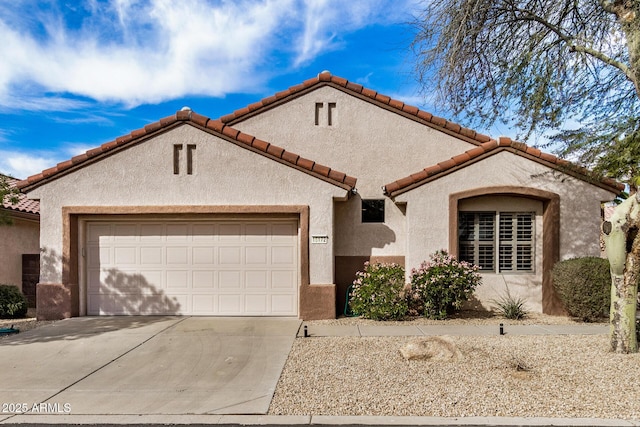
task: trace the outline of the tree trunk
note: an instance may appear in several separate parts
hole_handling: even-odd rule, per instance
[[[636,332],[636,311],[638,295],[638,280],[640,276],[640,234],[638,230],[640,223],[640,192],[634,196],[630,197],[616,208],[610,220],[602,224],[605,237],[606,252],[610,263],[612,281],[610,314],[611,330],[611,350],[617,353],[633,353],[638,351]]]

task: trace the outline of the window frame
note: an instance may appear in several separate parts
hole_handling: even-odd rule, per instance
[[[462,260],[472,258],[475,264],[481,267],[480,272],[484,273],[507,274],[536,274],[536,213],[529,211],[459,211],[458,218],[458,258]],[[486,225],[480,219],[492,218],[491,231],[491,239],[486,239]],[[491,256],[489,257],[487,252],[482,252],[482,248],[491,248]],[[509,227],[505,227],[505,221],[512,223]],[[506,263],[507,251],[510,258]],[[468,226],[472,217],[471,228]],[[471,258],[468,254],[471,249]],[[491,258],[489,267],[488,258]],[[484,232],[485,238],[482,238]]]

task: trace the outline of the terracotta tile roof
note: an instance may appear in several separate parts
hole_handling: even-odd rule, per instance
[[[386,195],[393,197],[441,177],[453,171],[505,150],[553,168],[618,194],[625,188],[624,184],[619,183],[613,179],[596,177],[593,173],[586,169],[547,153],[542,152],[538,149],[530,147],[523,143],[515,141],[507,137],[501,137],[497,140],[493,139],[452,158],[426,168],[418,172],[384,186],[383,190]]]
[[[184,124],[191,125],[227,140],[235,144],[324,180],[347,190],[354,190],[357,179],[288,151],[282,148],[239,131],[227,125],[220,120],[213,120],[189,110],[181,110],[174,115],[166,117],[154,123],[149,124],[128,134],[79,155],[17,183],[18,188],[28,191],[49,181],[93,162],[116,149],[138,142],[170,128]]]
[[[354,83],[325,71],[299,85],[293,86],[288,89],[277,93],[220,118],[223,123],[233,124],[253,115],[279,104],[286,99],[298,96],[314,88],[326,85],[330,85],[338,89],[408,117],[419,121],[431,127],[477,145],[490,141],[490,137],[459,125],[410,105]]]
[[[39,215],[40,209],[40,205],[39,201],[35,200],[28,199],[25,194],[18,194],[18,204],[12,204],[7,195],[2,202],[2,208],[14,211],[30,214],[34,214]],[[2,175],[6,179],[8,183],[10,188],[16,188],[20,181],[16,179],[6,175]]]

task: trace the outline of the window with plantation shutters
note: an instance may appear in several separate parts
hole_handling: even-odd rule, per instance
[[[506,212],[461,212],[459,216],[459,259],[478,265],[481,270],[489,272],[532,272],[534,268],[534,213]]]

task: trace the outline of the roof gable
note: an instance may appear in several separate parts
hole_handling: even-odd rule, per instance
[[[418,172],[383,186],[384,193],[391,197],[397,196],[474,163],[501,152],[507,151],[557,170],[612,192],[618,194],[624,189],[624,185],[612,179],[596,177],[593,173],[585,168],[575,165],[570,162],[549,154],[520,142],[514,141],[507,137],[501,137],[497,140],[491,140],[452,158],[426,168]]]
[[[296,169],[349,191],[354,190],[357,179],[303,157],[250,135],[239,131],[227,125],[220,120],[213,120],[189,110],[182,110],[173,115],[164,118],[100,146],[43,171],[17,183],[17,187],[24,191],[29,191],[59,177],[99,160],[129,146],[140,143],[160,133],[181,125],[191,125],[201,130],[219,137],[244,148]]]
[[[356,83],[354,83],[325,71],[314,78],[309,79],[300,84],[251,104],[228,115],[222,116],[219,120],[226,124],[233,125],[253,116],[275,107],[312,91],[320,87],[329,86],[384,109],[401,115],[411,120],[417,121],[427,126],[476,145],[491,141],[490,137],[419,109],[418,107],[409,105]]]

